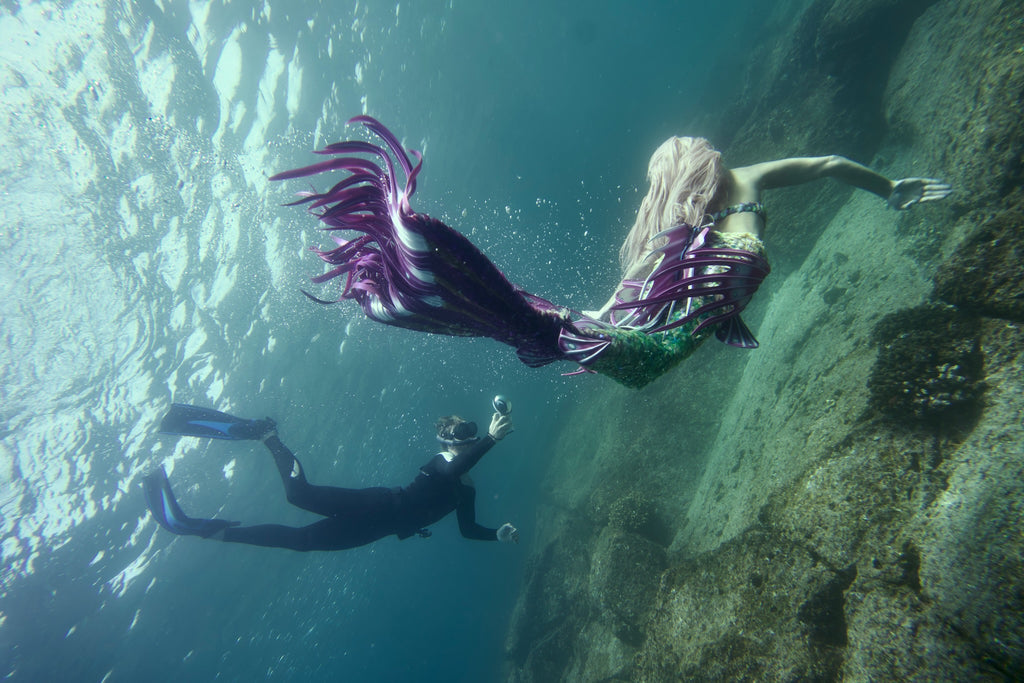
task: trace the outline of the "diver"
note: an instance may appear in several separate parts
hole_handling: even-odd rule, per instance
[[[492,446],[513,430],[509,415],[512,403],[500,396],[494,398],[494,410],[487,435],[477,438],[477,425],[454,414],[438,419],[435,430],[443,449],[422,467],[414,481],[405,487],[350,489],[309,484],[300,463],[279,438],[273,419],[247,420],[202,407],[174,403],[159,428],[163,434],[237,440],[260,440],[269,450],[280,474],[289,503],[326,518],[301,528],[273,524],[246,526],[228,520],[191,518],[178,505],[163,467],[144,478],[144,490],[149,508],[159,525],[178,535],[192,535],[228,542],[304,551],[348,549],[361,546],[393,534],[402,540],[415,535],[430,537],[429,527],[455,510],[461,534],[468,539],[518,543],[519,531],[509,522],[494,530],[477,524],[475,517],[475,489],[466,474]]]
[[[312,280],[319,284],[336,278],[342,285],[338,300],[355,300],[369,318],[388,325],[454,336],[487,336],[513,347],[521,361],[534,368],[558,361],[574,361],[582,372],[598,372],[632,388],[642,387],[686,359],[711,335],[732,346],[754,349],[759,343],[739,317],[770,270],[762,239],[766,219],[761,197],[766,190],[831,178],[877,195],[896,211],[944,198],[953,191],[949,185],[933,178],[890,179],[843,156],[788,158],[729,169],[718,152],[704,138],[672,137],[655,150],[648,167],[649,190],[621,249],[622,280],[608,303],[598,311],[577,313],[514,286],[495,265],[463,235],[438,220],[412,210],[410,202],[422,164],[422,155],[405,149],[391,131],[370,116],[352,118],[381,139],[383,146],[357,141],[334,143],[321,152],[335,158],[271,176],[270,181],[304,177],[340,170],[349,175],[324,192],[300,192],[296,204],[308,204],[338,245],[330,250],[313,249],[329,268]],[[344,230],[362,233],[349,241],[336,235]],[[307,294],[318,303],[335,303]],[[364,159],[358,154],[376,155],[376,160]]]

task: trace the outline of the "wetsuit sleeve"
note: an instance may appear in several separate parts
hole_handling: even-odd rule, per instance
[[[456,478],[460,477],[468,472],[496,442],[490,435],[486,435],[474,444],[471,449],[457,456],[450,462],[446,462],[441,465],[444,469],[444,474]]]
[[[460,531],[463,537],[474,540],[497,541],[497,530],[479,525],[475,520],[475,488],[461,484],[462,490],[461,499],[456,511]]]

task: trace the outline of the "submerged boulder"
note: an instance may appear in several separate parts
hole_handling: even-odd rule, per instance
[[[612,622],[612,630],[621,641],[633,646],[639,646],[644,640],[644,625],[660,583],[661,572],[668,566],[667,556],[664,548],[639,535],[606,528],[599,538],[594,551],[590,583],[593,600]]]
[[[1021,272],[1024,261],[1024,198],[1015,206],[999,212],[980,225],[977,230],[960,245],[955,253],[940,269],[936,276],[935,295],[942,300],[978,314],[1024,323],[1024,277]]]
[[[882,416],[897,421],[928,424],[936,427],[967,426],[975,420],[980,410],[984,386],[981,380],[983,360],[979,347],[977,319],[952,306],[932,304],[896,312],[885,317],[876,327],[874,341],[880,348],[879,355],[868,384],[871,394],[870,409]]]

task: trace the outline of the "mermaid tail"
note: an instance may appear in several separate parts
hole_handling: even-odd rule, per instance
[[[331,268],[312,280],[318,284],[344,278],[338,300],[328,301],[303,292],[322,305],[349,299],[357,302],[370,319],[392,326],[454,336],[486,336],[513,346],[523,363],[535,368],[559,360],[576,361],[584,372],[590,365],[630,386],[641,386],[696,349],[713,324],[722,341],[750,348],[758,344],[738,316],[770,269],[765,259],[746,250],[706,246],[709,230],[682,225],[661,234],[669,238],[660,264],[645,281],[624,281],[610,323],[584,317],[571,320],[570,311],[512,285],[491,261],[465,237],[438,220],[411,210],[410,201],[423,162],[419,152],[405,150],[389,130],[370,116],[358,116],[350,120],[362,124],[383,142],[383,146],[357,141],[334,143],[316,153],[333,157],[322,162],[271,176],[276,181],[340,170],[348,175],[325,192],[303,191],[292,205],[308,204],[338,246],[330,250],[312,249]],[[351,240],[339,236],[345,230],[361,234]],[[399,184],[396,162],[406,180]]]
[[[338,246],[328,251],[312,249],[331,269],[312,280],[318,284],[345,277],[339,300],[354,299],[369,318],[391,326],[454,336],[486,336],[511,345],[525,364],[535,368],[564,357],[557,343],[560,330],[569,323],[569,311],[514,286],[469,240],[437,219],[411,211],[410,201],[423,160],[418,151],[407,152],[389,130],[368,115],[350,119],[363,125],[384,142],[384,147],[365,142],[351,141],[332,144],[317,153],[335,157],[323,162],[274,175],[271,181],[308,176],[340,169],[350,174],[324,193],[304,192],[291,205],[308,204]],[[399,186],[392,155],[406,177],[404,187]],[[337,234],[348,229],[362,235],[346,240]],[[355,154],[375,155],[380,163],[360,157]],[[318,303],[333,303],[303,292]]]

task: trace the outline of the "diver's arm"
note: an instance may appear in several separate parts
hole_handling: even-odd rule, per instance
[[[463,537],[474,540],[493,541],[498,541],[497,529],[485,527],[476,523],[475,518],[475,488],[470,486],[462,485],[462,496],[456,512],[460,532]]]
[[[459,477],[467,473],[494,444],[513,431],[510,415],[494,412],[488,430],[488,434],[455,456],[450,462],[446,463],[445,472],[452,476]]]
[[[472,467],[476,465],[483,456],[497,441],[489,434],[480,439],[465,450],[457,455],[449,462],[442,463],[446,474],[453,477],[460,477],[468,472]]]

